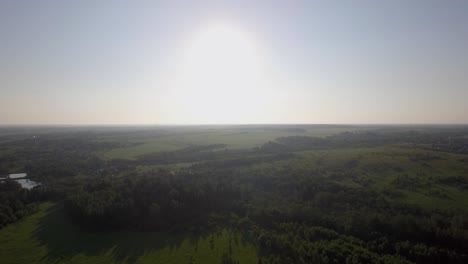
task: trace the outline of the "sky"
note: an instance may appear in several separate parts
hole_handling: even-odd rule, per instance
[[[468,123],[468,1],[398,1],[102,1],[43,1],[3,0],[0,4],[0,124],[74,125],[161,124],[323,124],[464,124]]]

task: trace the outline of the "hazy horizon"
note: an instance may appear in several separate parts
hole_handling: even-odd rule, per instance
[[[314,124],[337,125],[468,125],[468,11],[468,2],[458,1],[348,1],[272,1],[268,3],[247,1],[201,1],[196,4],[191,1],[90,1],[70,2],[48,1],[1,1],[0,9],[0,125],[104,126],[147,125],[310,125]]]
[[[459,127],[463,127],[468,126],[468,123],[241,123],[231,124],[227,123],[211,124],[196,123],[190,124],[117,124],[103,124],[95,123],[93,124],[0,124],[0,127],[36,127],[41,128],[54,127],[58,128],[75,127],[94,127],[98,128],[103,127],[103,128],[110,127],[108,128],[143,127],[257,127],[280,126],[310,126],[325,127],[329,126],[344,127],[360,127],[413,127],[448,127],[452,126]]]

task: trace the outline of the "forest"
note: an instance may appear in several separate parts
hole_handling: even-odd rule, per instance
[[[119,232],[167,232],[171,234],[196,234],[225,229],[244,234],[254,246],[258,263],[468,263],[468,257],[468,126],[349,126],[329,127],[329,135],[315,134],[315,126],[269,126],[261,127],[228,127],[138,128],[113,128],[51,129],[31,128],[20,133],[5,129],[0,134],[0,175],[22,171],[42,184],[28,191],[9,178],[0,183],[0,227],[5,228],[36,214],[41,204],[52,202],[71,224],[99,236]],[[105,155],[123,149],[133,150],[137,148],[142,152],[137,155],[111,158]],[[219,261],[223,263],[243,263],[228,250]],[[174,144],[174,149],[152,147],[162,142]]]

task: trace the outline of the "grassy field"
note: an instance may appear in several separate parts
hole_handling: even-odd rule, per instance
[[[214,132],[207,132],[200,134],[177,136],[167,136],[155,139],[146,139],[146,141],[135,141],[139,145],[128,147],[113,149],[102,154],[102,156],[108,159],[134,159],[140,155],[158,152],[172,151],[193,145],[226,144],[229,149],[243,149],[255,147],[281,136],[295,135],[296,134],[285,132],[257,131],[242,132],[222,131],[216,131]]]
[[[179,141],[173,140],[175,141],[166,141],[161,139],[161,140],[150,141],[144,142],[138,142],[138,145],[129,147],[117,148],[111,150],[103,153],[102,152],[100,156],[107,159],[135,159],[137,156],[150,153],[157,152],[172,151],[180,149],[188,145]]]
[[[227,254],[240,263],[257,263],[256,249],[248,240],[240,234],[225,229],[210,233],[197,235],[159,233],[149,232],[120,232],[110,233],[96,232],[92,233],[81,229],[70,223],[58,205],[50,203],[45,203],[40,206],[39,211],[17,223],[0,230],[0,260],[1,264],[46,263],[135,263],[220,263],[223,254]]]
[[[191,166],[195,163],[179,163],[164,165],[163,164],[157,165],[141,165],[137,166],[137,171],[140,172],[147,172],[156,171],[159,169],[169,169],[173,171],[176,171],[189,168]]]
[[[253,148],[279,137],[300,135],[301,136],[317,136],[322,137],[345,131],[349,131],[350,127],[316,127],[307,129],[303,131],[295,131],[267,129],[206,129],[179,133],[149,134],[151,133],[137,134],[128,134],[126,133],[103,137],[100,141],[113,141],[133,143],[138,145],[117,148],[101,153],[100,156],[107,159],[135,159],[140,155],[158,152],[172,151],[193,145],[226,144],[228,149],[244,149]]]

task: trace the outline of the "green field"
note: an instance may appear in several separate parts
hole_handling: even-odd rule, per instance
[[[38,212],[18,222],[0,230],[0,260],[1,264],[44,263],[136,263],[220,263],[224,253],[240,263],[257,263],[257,256],[256,249],[247,238],[238,233],[224,229],[204,234],[177,234],[146,232],[89,232],[81,229],[70,223],[59,206],[52,203],[42,203]]]
[[[296,136],[294,135],[307,136],[315,136],[322,137],[350,130],[346,127],[314,127],[300,132],[294,131],[283,131],[263,129],[254,130],[244,129],[240,130],[224,129],[193,131],[181,135],[175,134],[168,134],[151,136],[147,134],[136,134],[131,135],[123,134],[102,137],[100,140],[114,142],[126,142],[138,144],[134,146],[116,148],[105,152],[100,153],[100,156],[107,159],[134,159],[141,155],[158,152],[164,152],[178,150],[193,145],[223,144],[227,145],[226,148],[233,149],[246,149],[253,148],[279,137]]]

